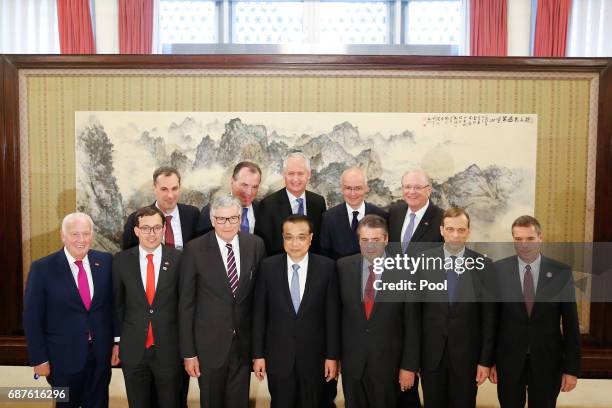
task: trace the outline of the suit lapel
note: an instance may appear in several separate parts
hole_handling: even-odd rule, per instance
[[[424,234],[427,229],[429,228],[432,216],[432,210],[433,212],[432,205],[434,205],[430,202],[428,207],[418,225],[413,234],[411,238],[411,242],[418,242]]]
[[[130,281],[132,286],[136,287],[136,292],[141,296],[141,300],[148,306],[148,301],[146,297],[146,290],[142,278],[140,267],[140,261],[139,257],[140,255],[138,246],[137,246],[130,249],[128,260],[127,270],[128,278]]]
[[[292,209],[291,204],[288,197],[286,188],[284,188],[278,193],[280,193],[279,200],[280,198],[279,206],[280,214],[282,219],[292,214]],[[308,208],[308,203],[306,203],[306,207]]]
[[[391,228],[393,228],[390,235],[397,238],[397,242],[401,242],[402,238],[401,233],[402,229],[405,218],[408,211],[408,205],[404,202],[400,202],[398,210],[398,217],[397,222],[390,223]]]
[[[90,251],[88,254],[88,258],[91,272],[92,276],[92,283],[94,288],[93,293],[90,309],[94,307],[96,302],[100,297],[100,293],[103,285],[101,273],[101,264],[97,256]],[[94,290],[97,288],[99,290]]]
[[[306,301],[311,297],[312,287],[314,285],[313,281],[316,279],[315,274],[316,267],[313,264],[313,256],[309,253],[308,265],[307,269],[307,273],[304,293],[301,300],[299,310],[298,308],[298,313],[302,313],[306,304]]]
[[[210,237],[208,242],[209,250],[212,256],[209,260],[211,263],[210,268],[213,273],[214,278],[218,280],[219,284],[223,285],[226,289],[227,295],[234,299],[228,279],[226,267],[223,260],[214,230],[210,233]]]
[[[239,244],[240,258],[240,270],[239,283],[237,297],[239,301],[243,299],[247,293],[247,288],[250,281],[252,277],[251,275],[252,267],[251,263],[252,259],[252,256],[250,256],[250,248],[246,244],[244,239],[241,239],[244,233],[238,233]]]
[[[162,253],[159,271],[158,281],[156,287],[155,293],[153,301],[153,304],[155,304],[158,298],[158,294],[166,285],[169,278],[169,274],[172,269],[175,265],[172,265],[168,259],[168,248],[162,245]]]
[[[181,233],[183,241],[183,247],[184,245],[185,247],[187,238],[191,236],[192,231],[191,230],[191,224],[192,226],[191,220],[187,220],[187,217],[184,211],[182,211],[184,208],[183,204],[177,203],[178,210],[181,228]]]
[[[71,298],[73,302],[77,302],[84,310],[85,307],[83,303],[72,273],[71,269],[63,249],[58,252],[57,264],[57,268],[62,281],[62,285],[67,288]]]
[[[513,256],[511,259],[512,264],[509,270],[513,271],[510,281],[510,291],[511,300],[520,300],[520,302],[516,302],[517,306],[521,310],[521,314],[527,319],[529,319],[525,305],[523,291],[520,278],[520,269],[518,261],[518,256]]]
[[[288,306],[293,313],[295,313],[291,296],[289,285],[288,274],[287,256],[284,252],[281,256],[281,261],[279,271],[279,276],[278,274],[280,284],[282,289],[281,289],[285,296],[286,301]],[[300,306],[301,309],[301,303]]]

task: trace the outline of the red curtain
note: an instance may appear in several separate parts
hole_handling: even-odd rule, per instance
[[[507,56],[507,4],[506,0],[470,0],[470,55],[475,56]]]
[[[90,9],[89,4],[89,0],[57,0],[58,25],[60,40],[60,49],[62,54],[95,54],[95,49]]]
[[[564,57],[566,53],[567,34],[570,10],[571,4],[571,0],[538,0],[536,19],[534,46],[534,56],[543,57]]]
[[[119,46],[121,54],[152,54],[153,21],[153,0],[119,0]]]

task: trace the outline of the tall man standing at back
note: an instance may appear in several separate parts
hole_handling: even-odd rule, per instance
[[[495,358],[495,366],[491,369],[490,380],[497,385],[498,398],[502,408],[523,408],[528,400],[528,407],[555,408],[559,391],[568,392],[576,387],[580,363],[580,335],[573,277],[570,267],[541,254],[542,231],[540,223],[533,217],[524,214],[514,221],[511,229],[516,255],[495,262],[499,293],[497,348]]]
[[[283,175],[285,183],[285,187],[271,194],[261,201],[259,213],[259,218],[254,232],[264,239],[268,256],[283,252],[282,226],[285,219],[290,215],[295,214],[306,215],[311,221],[313,228],[313,238],[311,251],[319,253],[319,246],[322,214],[326,208],[325,200],[321,195],[305,190],[311,175],[311,167],[309,159],[302,152],[295,152],[288,155],[283,164]]]
[[[359,222],[366,214],[376,214],[386,219],[387,213],[378,207],[364,201],[368,190],[367,180],[364,171],[356,167],[352,167],[345,170],[341,175],[340,186],[344,198],[344,202],[326,211],[322,216],[321,239],[321,253],[331,258],[335,259],[354,254],[359,253],[360,249],[356,231]]]
[[[230,180],[231,196],[238,198],[242,206],[240,232],[253,233],[259,207],[259,201],[254,201],[258,193],[262,175],[260,167],[256,164],[248,161],[242,161],[235,166]],[[201,210],[198,226],[198,234],[202,235],[212,230],[213,228],[210,218],[210,204],[206,204]]]
[[[114,327],[112,283],[111,269],[112,265],[112,255],[90,249],[93,238],[93,222],[86,213],[71,213],[63,219],[60,235],[65,248],[32,263],[25,289],[23,321],[30,362],[36,375],[47,377],[47,381],[54,387],[69,387],[69,403],[58,402],[56,407],[108,407],[109,397],[108,389],[111,376],[111,353],[113,346]]]
[[[223,196],[215,199],[211,207],[211,220],[214,230],[190,242],[182,255],[180,274],[179,331],[181,353],[184,359],[185,370],[193,377],[198,377],[201,408],[248,408],[250,376],[251,310],[254,285],[260,261],[265,255],[264,243],[260,237],[239,231],[242,205],[235,197]]]
[[[164,166],[155,170],[153,177],[153,189],[157,200],[150,206],[159,208],[163,213],[166,220],[166,227],[163,242],[166,246],[182,249],[186,243],[197,236],[197,228],[199,217],[199,211],[196,207],[178,202],[180,198],[181,190],[181,177],[179,171],[172,167]],[[138,238],[134,232],[134,228],[137,224],[135,212],[129,215],[124,228],[122,243],[122,249],[127,249],[138,245]]]

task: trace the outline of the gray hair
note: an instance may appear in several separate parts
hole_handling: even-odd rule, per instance
[[[61,226],[61,230],[64,235],[67,235],[69,226],[74,222],[80,219],[84,219],[88,221],[90,225],[92,233],[93,235],[94,229],[94,224],[92,218],[88,214],[81,212],[68,213],[63,219]]]
[[[288,154],[283,161],[283,168],[282,166],[283,173],[287,168],[287,163],[289,159],[294,158],[300,158],[304,160],[306,165],[307,171],[311,172],[311,165],[310,160],[303,152],[299,151],[295,151]]]
[[[222,208],[228,208],[234,206],[237,208],[239,214],[241,214],[242,206],[240,202],[237,198],[227,195],[223,195],[214,199],[211,205],[210,213],[211,223],[215,214],[217,209]]]
[[[401,178],[401,183],[403,186],[403,180],[405,176],[411,173],[417,173],[422,175],[425,179],[427,184],[431,185],[431,179],[425,171],[421,168],[416,167],[414,168],[408,169],[408,170],[404,172]]]

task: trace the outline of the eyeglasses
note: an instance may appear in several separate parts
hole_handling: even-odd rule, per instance
[[[352,186],[342,186],[342,189],[345,191],[350,192],[359,193],[364,191],[364,187],[362,186],[350,187]]]
[[[309,236],[310,235],[295,235],[297,236],[289,235],[283,235],[283,239],[288,242],[292,242],[296,241],[300,243],[305,243],[307,240]]]
[[[214,216],[215,222],[218,224],[224,224],[227,222],[229,222],[231,224],[237,224],[240,220],[240,216],[222,217]]]
[[[151,232],[158,233],[162,231],[163,227],[163,225],[159,224],[158,225],[152,226],[147,225],[141,226],[138,227],[140,231],[144,233],[145,234],[150,234]]]
[[[404,185],[402,186],[404,190],[411,191],[421,191],[425,189],[431,185],[428,184],[426,185],[421,186],[417,185]]]

